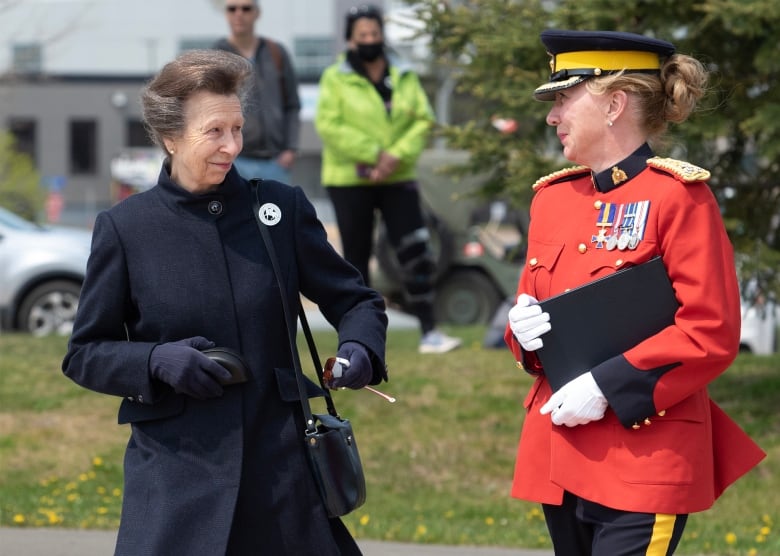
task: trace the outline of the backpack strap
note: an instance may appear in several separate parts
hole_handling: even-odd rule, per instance
[[[276,68],[279,75],[279,81],[281,93],[284,105],[287,106],[287,98],[285,74],[281,48],[276,42],[263,36],[263,40],[267,46]]]

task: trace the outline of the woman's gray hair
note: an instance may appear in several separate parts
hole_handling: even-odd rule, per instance
[[[237,95],[243,108],[253,81],[250,77],[252,73],[251,63],[241,56],[221,50],[188,50],[178,56],[172,61],[166,64],[160,71],[143,89],[141,98],[143,122],[152,141],[167,153],[163,139],[180,136],[185,127],[184,104],[193,94],[204,91],[222,95]]]

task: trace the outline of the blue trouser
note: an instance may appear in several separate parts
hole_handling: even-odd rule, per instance
[[[265,179],[278,181],[286,184],[290,184],[290,173],[289,169],[283,167],[277,162],[275,158],[262,159],[238,156],[233,163],[235,167],[241,176],[248,180],[255,178]]]

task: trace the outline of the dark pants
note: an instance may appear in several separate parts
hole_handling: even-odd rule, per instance
[[[681,538],[687,519],[687,514],[676,515],[629,512],[613,509],[588,501],[566,492],[561,506],[543,504],[543,510],[556,555],[567,556],[672,556]]]
[[[412,181],[395,184],[360,186],[326,187],[333,205],[340,234],[344,257],[360,271],[366,283],[370,284],[369,263],[373,248],[375,211],[379,211],[386,227],[389,240],[394,249],[402,270],[405,293],[408,297],[410,309],[420,321],[423,333],[434,328],[433,303],[433,277],[435,268],[429,242],[428,231],[423,219],[417,183]]]

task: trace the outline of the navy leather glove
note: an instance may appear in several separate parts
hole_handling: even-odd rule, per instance
[[[230,372],[217,362],[210,359],[199,350],[215,347],[215,343],[199,336],[156,346],[151,352],[149,364],[151,376],[172,386],[175,391],[201,400],[209,398],[221,396],[224,390],[219,381],[230,379]]]
[[[373,369],[367,349],[361,344],[356,342],[348,341],[341,345],[337,353],[337,357],[345,359],[349,361],[349,365],[342,366],[342,375],[333,379],[328,386],[331,388],[344,388],[359,389],[369,384],[373,376]]]

